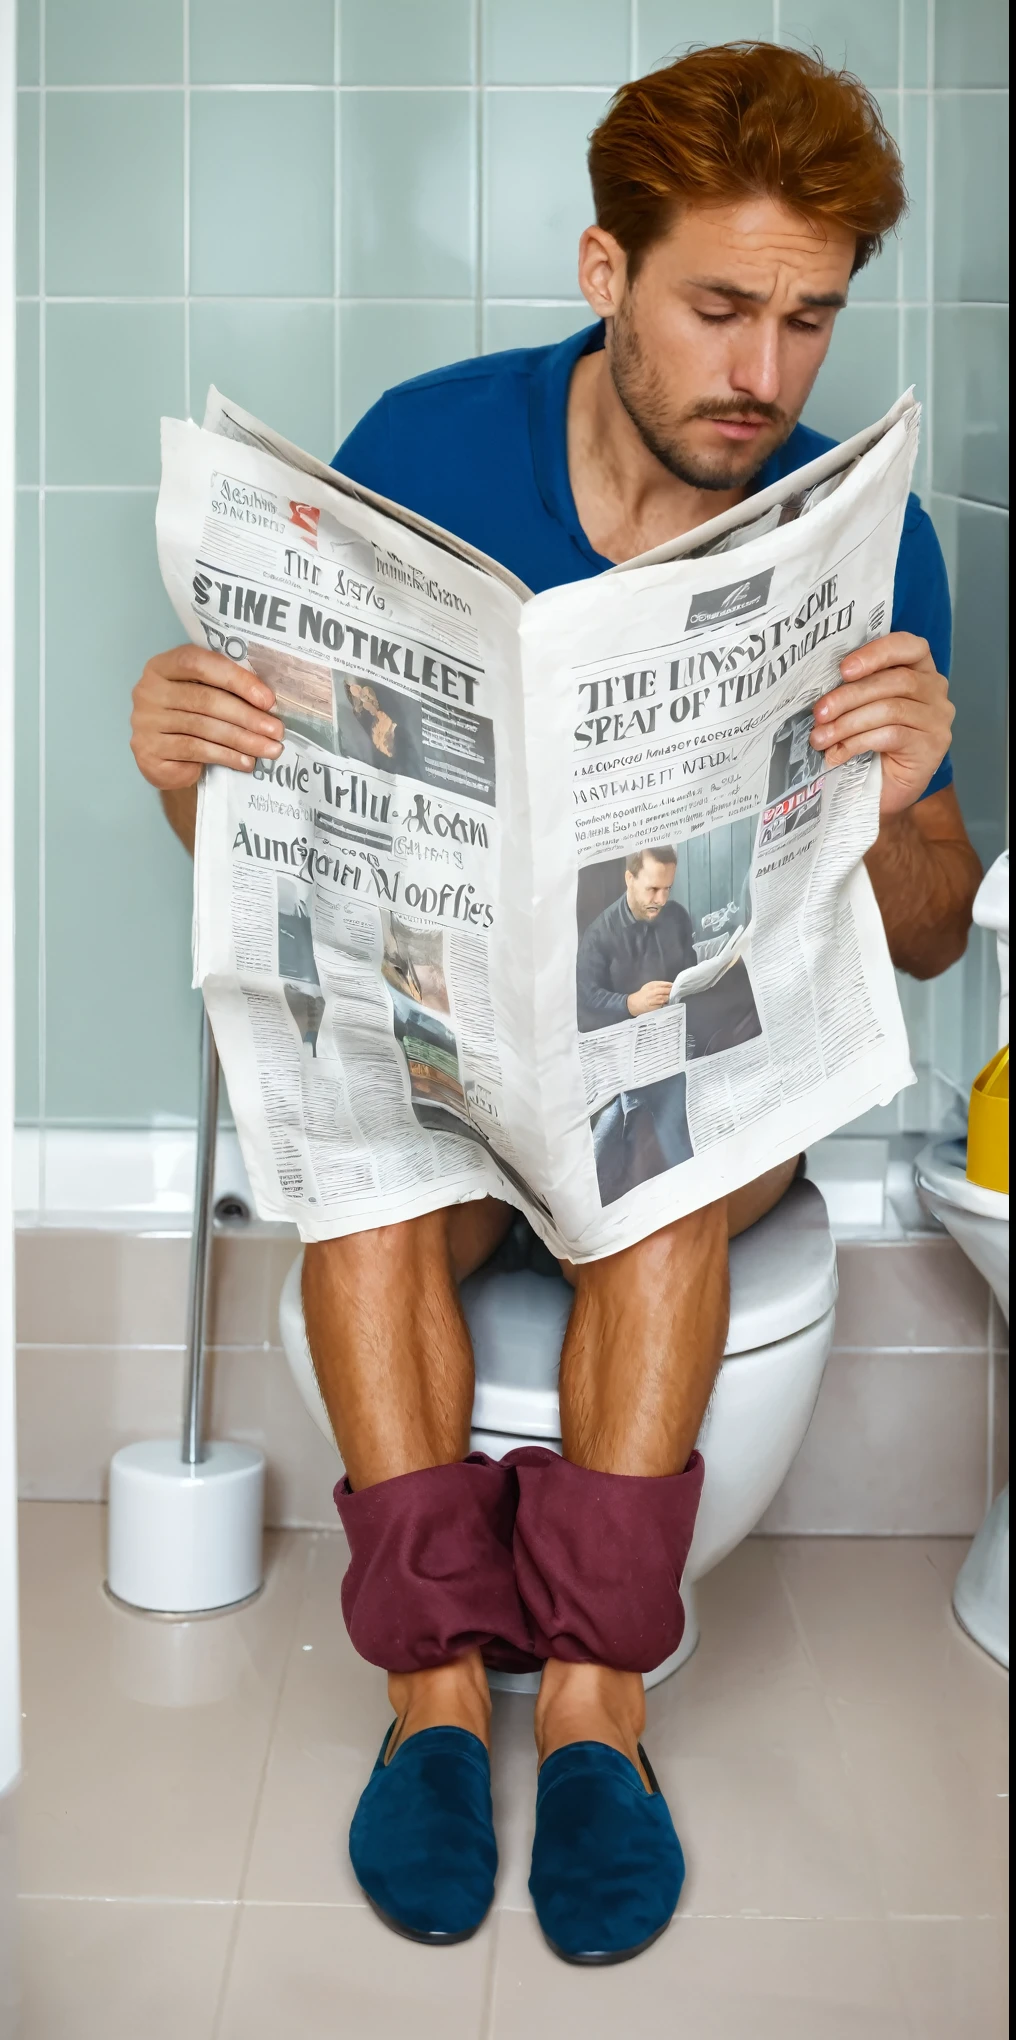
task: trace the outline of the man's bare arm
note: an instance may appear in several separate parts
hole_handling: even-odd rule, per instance
[[[945,970],[964,953],[971,921],[973,901],[981,875],[981,864],[969,840],[954,789],[950,786],[899,812],[883,817],[879,835],[865,860],[882,916],[893,962],[898,968],[919,979],[930,979]]]

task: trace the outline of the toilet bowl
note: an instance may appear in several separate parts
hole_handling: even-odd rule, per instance
[[[699,1638],[694,1585],[753,1529],[776,1494],[803,1442],[816,1402],[833,1335],[837,1282],[835,1249],[822,1196],[813,1183],[799,1178],[772,1212],[730,1244],[730,1323],[723,1360],[698,1439],[706,1470],[701,1504],[683,1586],[687,1624],[680,1648],[645,1678],[647,1688],[665,1678],[690,1656]],[[560,1353],[573,1293],[561,1276],[527,1269],[504,1273],[495,1264],[472,1275],[462,1286],[462,1301],[473,1342],[476,1372],[471,1445],[497,1459],[518,1445],[537,1443],[561,1450],[557,1382]],[[282,1345],[305,1406],[326,1437],[333,1437],[307,1345],[301,1298],[302,1255],[288,1273],[279,1306]],[[536,1691],[537,1674],[490,1674],[492,1684],[511,1690]]]
[[[1008,1324],[1009,1312],[1009,1195],[968,1179],[966,1140],[944,1138],[930,1142],[915,1158],[915,1180],[922,1200],[988,1282]],[[958,1576],[952,1604],[959,1621],[977,1643],[1008,1669],[1009,1498],[1007,1485],[993,1502]],[[1008,956],[1009,938],[1008,853],[1004,853],[986,874],[974,903],[974,921],[996,933],[1000,980],[999,1047],[1008,1043]]]

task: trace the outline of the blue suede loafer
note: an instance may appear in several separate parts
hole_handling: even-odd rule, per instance
[[[387,1733],[373,1771],[358,1804],[350,1830],[349,1851],[355,1875],[373,1909],[393,1931],[420,1943],[447,1945],[467,1940],[480,1926],[492,1902],[498,1854],[493,1827],[488,1754],[480,1739],[459,1727],[435,1727],[410,1736],[384,1763],[394,1724]]]
[[[684,1857],[669,1811],[641,1745],[638,1752],[653,1790],[648,1793],[630,1759],[606,1744],[587,1740],[566,1746],[547,1758],[539,1771],[535,1836],[529,1885],[541,1930],[553,1951],[570,1963],[593,1965],[615,1964],[639,1954],[661,1935],[675,1912],[684,1877]]]

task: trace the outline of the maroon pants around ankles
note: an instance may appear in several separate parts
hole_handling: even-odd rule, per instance
[[[685,1625],[679,1585],[692,1537],[705,1468],[696,1452],[680,1476],[642,1477],[592,1472],[565,1461],[545,1447],[523,1447],[497,1462],[478,1452],[457,1464],[414,1472],[353,1493],[345,1479],[335,1489],[336,1504],[350,1543],[351,1561],[342,1585],[342,1609],[354,1646],[368,1660],[394,1672],[433,1668],[478,1647],[491,1667],[523,1670],[551,1657],[649,1672],[677,1648]]]

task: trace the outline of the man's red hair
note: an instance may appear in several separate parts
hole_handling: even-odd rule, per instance
[[[856,235],[855,272],[869,260],[906,210],[901,158],[871,94],[852,74],[827,68],[818,56],[766,43],[737,42],[693,51],[674,63],[622,86],[590,140],[589,166],[598,223],[616,237],[628,257],[632,277],[647,249],[666,234],[683,204],[724,203],[760,194],[775,198],[818,225],[835,223]]]

